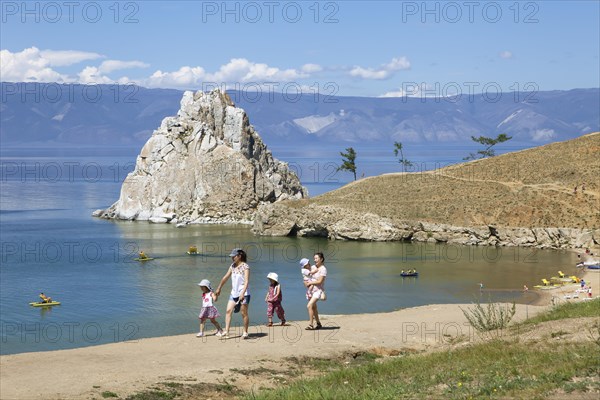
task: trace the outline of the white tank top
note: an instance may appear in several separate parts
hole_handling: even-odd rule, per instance
[[[232,286],[231,297],[238,297],[242,294],[240,293],[244,286],[245,282],[245,276],[244,271],[250,268],[246,263],[241,263],[237,268],[232,264],[230,268],[232,268],[232,276],[231,274],[232,282]],[[250,295],[248,286],[245,293],[243,296]]]
[[[211,294],[211,292],[207,292],[209,293],[203,293],[202,297],[203,299],[203,307],[208,307],[213,306],[213,302]]]

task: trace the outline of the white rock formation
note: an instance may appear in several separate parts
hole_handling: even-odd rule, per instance
[[[275,159],[252,127],[244,110],[235,107],[227,94],[215,90],[209,93],[197,92],[185,92],[181,101],[181,106],[177,116],[165,118],[144,146],[137,158],[135,170],[127,176],[122,186],[119,200],[98,216],[130,220],[147,220],[158,223],[167,222],[182,224],[193,222],[250,222],[259,204],[270,203],[292,198],[300,199],[307,196],[306,190],[286,164]]]

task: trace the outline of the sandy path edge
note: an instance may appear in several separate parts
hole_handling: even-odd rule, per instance
[[[106,390],[118,393],[122,397],[145,389],[159,381],[218,382],[224,375],[214,374],[215,369],[227,373],[232,368],[247,369],[259,366],[260,359],[275,362],[294,356],[310,356],[327,357],[350,351],[376,348],[426,350],[447,345],[450,340],[460,337],[465,344],[478,339],[466,320],[461,310],[471,304],[444,304],[416,307],[387,313],[321,316],[326,329],[319,331],[305,331],[306,321],[291,322],[290,326],[269,328],[255,325],[251,327],[249,340],[242,340],[237,336],[224,341],[214,336],[197,338],[192,334],[153,338],[74,349],[0,356],[0,399],[76,399],[97,397],[99,392]],[[516,322],[546,310],[552,296],[565,302],[559,293],[541,293],[541,306],[517,305]],[[582,277],[597,291],[600,287],[600,272],[587,270]],[[560,292],[574,291],[578,286],[573,283]],[[48,367],[52,373],[39,374],[40,369]]]
[[[469,325],[460,309],[460,304],[424,306],[386,313],[330,316],[323,316],[322,321],[326,329],[319,331],[305,331],[306,321],[292,322],[288,327],[274,327],[252,326],[250,340],[242,340],[237,336],[224,341],[214,336],[197,338],[192,334],[143,339],[133,342],[117,343],[74,349],[0,356],[0,399],[74,399],[87,398],[104,390],[115,392],[122,396],[142,390],[155,383],[167,380],[184,380],[195,379],[199,382],[216,382],[224,376],[208,372],[216,370],[228,371],[232,368],[247,369],[258,365],[257,360],[275,361],[294,356],[311,356],[326,357],[349,351],[381,347],[393,349],[424,349],[444,345],[451,337],[462,336],[475,341],[475,333]],[[546,307],[521,305],[517,307],[517,318],[521,319],[539,312]],[[39,374],[41,367],[51,366],[52,373]]]

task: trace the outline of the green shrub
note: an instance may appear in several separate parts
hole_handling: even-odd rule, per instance
[[[493,336],[500,336],[503,329],[506,328],[512,319],[516,311],[516,306],[514,302],[512,306],[495,303],[490,301],[485,307],[478,301],[475,305],[475,307],[465,310],[461,308],[461,310],[472,327],[482,334],[490,334]],[[495,332],[496,335],[491,334]]]

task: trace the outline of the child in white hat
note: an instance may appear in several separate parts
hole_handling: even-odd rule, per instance
[[[281,321],[281,325],[283,326],[286,324],[285,313],[283,308],[281,304],[282,298],[281,286],[278,281],[278,274],[272,272],[267,275],[267,277],[270,283],[268,291],[265,297],[265,302],[267,302],[267,312],[268,322],[267,326],[274,326],[272,321],[274,310]]]
[[[307,282],[313,282],[316,280],[313,276],[314,273],[316,273],[317,269],[313,264],[312,266],[307,258],[302,258],[299,263],[301,268],[301,272],[303,276],[303,280],[305,283],[305,287]],[[306,289],[306,300],[310,300],[314,291],[315,291],[315,286],[307,286]]]
[[[198,284],[203,292],[202,297],[202,308],[199,315],[200,323],[200,330],[196,336],[200,337],[204,336],[204,328],[206,319],[210,320],[212,324],[216,327],[217,331],[215,335],[221,337],[223,334],[221,327],[216,318],[221,317],[213,302],[217,300],[217,295],[213,293],[210,281],[204,279]]]

